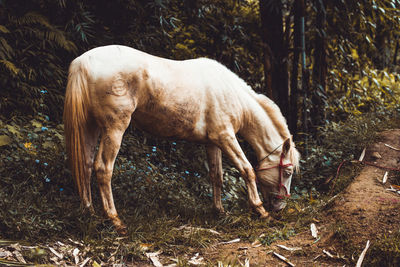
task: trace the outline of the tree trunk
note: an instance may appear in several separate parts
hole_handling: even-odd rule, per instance
[[[287,59],[287,48],[284,42],[282,6],[282,2],[279,0],[261,0],[259,1],[262,26],[261,36],[265,44],[264,53],[264,64],[265,86],[265,94],[277,103],[285,117],[289,115],[288,82]]]
[[[313,84],[313,90],[311,98],[312,102],[311,113],[310,111],[311,117],[310,118],[312,126],[312,130],[315,134],[317,128],[324,125],[326,116],[325,112],[326,100],[326,84],[327,70],[326,47],[326,37],[325,33],[326,23],[326,17],[325,2],[327,1],[321,0],[316,0],[315,5],[317,9],[316,20],[316,33],[315,38],[314,59],[314,63],[312,76]]]
[[[296,136],[297,132],[298,113],[298,109],[299,87],[298,89],[299,81],[298,83],[299,75],[299,63],[301,48],[301,36],[300,34],[301,28],[300,22],[301,24],[300,18],[302,13],[302,9],[301,0],[295,0],[293,5],[294,21],[294,32],[293,51],[292,67],[290,87],[291,88],[290,97],[290,104],[289,127],[290,131]]]

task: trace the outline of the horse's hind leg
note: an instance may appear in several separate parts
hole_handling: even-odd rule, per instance
[[[221,150],[216,146],[211,144],[206,146],[208,164],[209,168],[209,174],[211,182],[213,189],[213,204],[215,209],[220,213],[224,213],[224,209],[222,205],[221,198],[223,178],[222,167],[222,159]]]
[[[111,179],[115,160],[119,150],[124,132],[129,123],[122,125],[112,125],[112,127],[106,127],[102,130],[100,143],[94,166],[95,166],[96,175],[103,206],[106,216],[111,219],[117,231],[121,234],[126,234],[126,227],[119,218],[114,204],[111,185]]]
[[[88,127],[86,135],[85,150],[85,177],[88,177],[85,181],[85,191],[83,195],[82,201],[83,203],[84,209],[88,209],[90,213],[94,213],[92,202],[91,193],[91,178],[93,167],[96,148],[100,132],[95,123],[93,121]]]

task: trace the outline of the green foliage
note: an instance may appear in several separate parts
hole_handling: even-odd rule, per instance
[[[359,115],[370,112],[384,113],[388,110],[399,109],[399,75],[393,71],[397,68],[398,46],[398,39],[400,20],[398,5],[397,1],[367,1],[341,1],[327,3],[326,10],[327,22],[326,29],[320,29],[327,40],[327,56],[328,71],[326,95],[327,99],[327,121],[339,121],[344,120],[350,115]],[[312,42],[314,36],[310,35],[309,39]],[[311,47],[311,51],[315,50]]]
[[[42,110],[51,111],[55,118],[59,117],[61,113],[60,106],[63,100],[62,92],[65,82],[67,64],[62,57],[78,49],[75,44],[68,39],[65,32],[61,30],[49,21],[47,17],[35,11],[29,10],[21,14],[19,9],[5,1],[3,4],[3,11],[8,13],[0,22],[2,25],[0,39],[0,68],[2,69],[0,83],[1,90],[0,93],[2,100],[0,103],[0,111],[4,114],[11,116],[18,114],[32,114]]]
[[[329,192],[330,188],[335,184],[333,193],[337,193],[343,190],[352,180],[359,168],[359,166],[348,163],[343,166],[337,181],[333,182],[338,167],[343,160],[348,160],[358,159],[363,149],[376,140],[376,133],[388,129],[397,127],[400,120],[399,113],[396,109],[392,110],[389,109],[384,112],[372,112],[355,115],[350,115],[345,121],[339,122],[328,122],[325,127],[320,129],[317,139],[309,140],[309,153],[301,158],[301,178],[293,180],[294,194],[300,194],[305,188],[309,190],[313,188],[321,193],[325,192]],[[331,183],[325,184],[326,180],[331,180]],[[299,142],[300,147],[305,144]]]
[[[40,111],[53,115],[52,120],[60,121],[61,109],[67,75],[68,65],[75,56],[93,47],[112,43],[125,44],[156,55],[176,59],[185,59],[206,56],[221,61],[248,81],[256,88],[260,88],[262,62],[259,56],[261,47],[257,31],[258,27],[257,5],[253,3],[233,1],[201,1],[194,3],[178,1],[137,1],[133,0],[107,1],[45,1],[41,0],[29,1],[5,1],[0,2],[4,16],[0,16],[0,68],[3,70],[0,75],[1,96],[0,111],[10,117],[16,114],[32,115]]]
[[[400,263],[400,230],[388,236],[384,236],[380,239],[376,242],[378,243],[372,244],[371,248],[366,258],[366,263],[370,266],[398,266]]]
[[[259,239],[261,243],[269,246],[270,245],[276,241],[279,240],[288,240],[291,236],[295,235],[295,233],[294,229],[284,227],[283,229],[271,229],[273,230],[269,233],[262,235]]]

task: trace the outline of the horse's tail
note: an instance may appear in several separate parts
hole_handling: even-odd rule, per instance
[[[67,154],[70,166],[81,200],[83,200],[84,204],[90,204],[90,177],[86,177],[86,157],[91,152],[86,149],[85,141],[87,141],[89,117],[89,111],[90,103],[88,83],[88,68],[85,58],[79,57],[72,62],[70,66],[65,97],[63,118],[64,122],[65,141]]]

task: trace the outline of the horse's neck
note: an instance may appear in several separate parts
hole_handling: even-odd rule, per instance
[[[259,161],[262,159],[274,150],[279,148],[279,147],[284,141],[284,137],[282,137],[278,130],[272,121],[266,113],[255,113],[253,112],[249,118],[245,128],[241,133],[246,140],[251,146],[256,154],[257,158]]]

